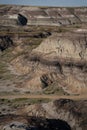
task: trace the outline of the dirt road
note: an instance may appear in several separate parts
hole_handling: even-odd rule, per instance
[[[67,99],[80,100],[86,100],[87,99],[87,95],[81,95],[73,96],[72,95],[70,96],[71,95],[67,96],[62,95],[64,96],[52,95],[37,95],[25,94],[22,94],[18,95],[3,95],[5,96],[0,95],[0,99],[11,99],[22,98],[26,98],[35,99],[33,98],[38,99],[54,99],[52,100],[61,99],[59,98]]]

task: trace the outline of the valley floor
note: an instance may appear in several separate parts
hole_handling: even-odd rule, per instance
[[[87,100],[87,95],[77,95],[73,96],[75,95],[66,96],[62,95],[63,96],[53,95],[42,95],[44,94],[40,95],[36,94],[37,95],[33,94],[34,95],[28,94],[22,94],[16,95],[18,94],[14,95],[10,94],[11,95],[7,95],[1,96],[0,94],[0,99],[16,99],[21,98],[19,99],[23,98],[27,99],[25,98],[30,99],[49,99],[53,100],[62,99],[66,99],[79,100]]]

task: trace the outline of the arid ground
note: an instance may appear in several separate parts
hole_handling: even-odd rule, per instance
[[[87,7],[78,7],[72,8],[58,7],[37,7],[9,5],[0,5],[0,130],[87,130]]]

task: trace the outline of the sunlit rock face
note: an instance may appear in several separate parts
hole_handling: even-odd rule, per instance
[[[36,48],[32,49],[32,51],[25,56],[26,55],[19,56],[13,59],[12,59],[10,63],[14,71],[20,75],[24,75],[29,74],[29,76],[20,86],[18,83],[17,87],[22,88],[28,88],[30,92],[45,91],[46,88],[49,88],[50,90],[54,90],[53,92],[57,90],[58,89],[62,88],[62,89],[64,93],[73,94],[86,94],[87,90],[87,57],[86,38],[87,36],[83,34],[79,34],[75,33],[73,34],[69,32],[65,32],[67,33],[53,33],[42,41]],[[33,36],[36,38],[36,35]]]
[[[86,72],[87,62],[87,51],[85,38],[84,33],[82,36],[74,34],[69,33],[65,33],[63,34],[54,34],[46,39],[36,48],[32,51],[31,59],[33,62],[36,61],[45,65],[52,67],[54,66],[55,67],[55,71],[54,69],[52,73],[51,71],[52,69],[51,67],[50,73],[47,74],[47,71],[45,74],[43,73],[40,79],[47,87],[48,84],[52,84],[55,80],[58,84],[59,87],[61,83],[61,85],[66,92],[74,94],[76,93],[77,94],[85,93],[87,91],[87,87],[86,77],[87,73],[83,73]]]
[[[80,37],[80,35],[76,35],[75,33],[75,35],[70,33],[60,34],[55,33],[54,35],[53,33],[53,35],[42,42],[39,47],[34,50],[36,53],[40,53],[44,55],[45,59],[47,58],[45,57],[50,57],[52,60],[52,57],[55,58],[54,60],[59,58],[59,62],[62,62],[63,58],[66,62],[70,59],[72,63],[74,59],[74,63],[76,60],[79,61],[84,62],[82,61],[87,61],[87,51],[86,46],[85,35],[83,34],[84,35]]]

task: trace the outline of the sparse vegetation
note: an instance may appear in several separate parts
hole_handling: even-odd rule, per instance
[[[50,85],[45,89],[44,88],[44,93],[47,94],[52,94],[63,95],[67,95],[66,91],[65,93],[64,90],[63,91],[62,87],[58,87],[57,83],[56,82]]]
[[[71,129],[80,129],[85,130],[86,126],[87,118],[86,120],[87,111],[86,107],[87,101],[83,99],[87,98],[86,94],[87,90],[86,75],[87,75],[86,71],[87,65],[86,66],[87,59],[86,55],[87,41],[87,18],[86,16],[87,12],[87,8],[75,7],[76,8],[68,7],[58,7],[29,7],[12,5],[0,5],[0,67],[0,130],[6,130],[11,128],[16,130],[16,128],[20,129],[24,127],[24,125],[16,127],[15,122],[22,122],[27,124],[28,122],[29,129],[45,129],[58,129],[62,129],[61,124],[62,123],[65,123],[65,126]],[[67,125],[66,125],[68,121],[71,128]],[[70,99],[78,100],[77,102]],[[44,24],[42,26],[36,24]],[[48,117],[45,119],[41,118],[43,117]],[[58,99],[60,98],[67,98],[65,99]],[[60,116],[62,122],[60,123]],[[57,101],[51,101],[55,99]],[[67,122],[63,121],[67,119]],[[8,124],[12,122],[14,124]],[[18,13],[20,15],[17,17]],[[34,116],[36,117],[29,117]],[[81,30],[81,32],[78,31]]]
[[[50,101],[50,99],[38,99],[40,98],[36,99],[34,99],[22,98],[10,99],[6,99],[2,98],[4,99],[0,99],[0,105],[4,105],[2,106],[6,105],[10,107],[11,111],[13,110],[11,109],[16,109],[22,107],[26,105],[38,104],[42,103],[46,103]],[[5,110],[6,110],[6,109],[5,108]]]

